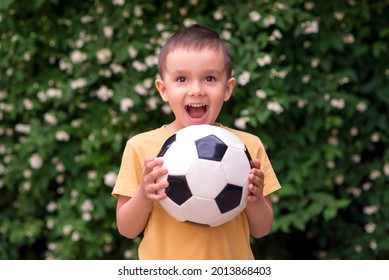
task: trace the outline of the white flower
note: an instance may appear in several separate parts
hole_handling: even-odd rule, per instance
[[[172,111],[170,106],[166,104],[165,103],[162,107],[162,111],[166,114],[167,114],[167,115],[171,113]]]
[[[188,18],[186,18],[183,23],[183,24],[185,27],[189,27],[197,23],[195,20]]]
[[[45,113],[44,115],[44,119],[48,124],[52,125],[56,125],[58,122],[58,120],[54,114],[50,113]]]
[[[125,4],[125,0],[114,0],[112,1],[115,6],[123,6]]]
[[[311,61],[311,67],[313,68],[317,68],[320,63],[320,59],[318,58],[313,58]]]
[[[91,16],[89,15],[85,15],[81,17],[80,22],[83,24],[87,24],[93,21],[95,19]]]
[[[250,19],[252,22],[256,22],[260,20],[261,19],[261,15],[256,11],[251,11],[249,14]]]
[[[143,85],[146,89],[151,89],[151,88],[153,84],[153,80],[148,78],[144,80]]]
[[[370,234],[374,232],[376,228],[376,224],[371,222],[370,222],[364,226],[364,228],[366,232],[366,233]]]
[[[46,93],[48,97],[55,98],[60,98],[62,97],[62,93],[61,89],[51,88],[49,88]]]
[[[81,236],[79,232],[73,232],[71,236],[72,241],[76,242],[80,240]]]
[[[381,176],[381,171],[379,170],[372,170],[369,175],[369,177],[371,180],[375,180]]]
[[[223,14],[221,9],[216,10],[213,14],[213,18],[216,20],[222,20],[223,18]]]
[[[92,171],[88,171],[87,175],[89,180],[93,180],[96,179],[98,174],[97,171],[91,170]]]
[[[343,99],[336,99],[335,98],[331,99],[331,102],[330,102],[333,107],[339,109],[343,109],[345,106],[345,100]]]
[[[62,131],[57,131],[55,136],[57,141],[62,141],[66,142],[69,141],[70,137],[70,135],[65,131],[60,130]]]
[[[380,140],[380,136],[379,132],[373,132],[370,138],[373,143],[378,143]]]
[[[247,121],[248,119],[244,117],[241,117],[237,119],[234,122],[235,127],[239,128],[237,129],[245,130],[247,127]]]
[[[265,55],[264,57],[258,58],[257,58],[256,62],[257,60],[258,65],[262,67],[267,65],[271,64],[272,60],[272,59],[270,55]]]
[[[72,89],[76,89],[85,87],[87,83],[85,79],[83,78],[78,78],[78,79],[71,81],[70,85]]]
[[[112,51],[106,48],[105,49],[99,50],[96,54],[99,64],[104,64],[110,62],[112,58]]]
[[[305,1],[304,6],[305,9],[310,11],[311,10],[315,7],[315,3],[313,2],[306,2]]]
[[[358,127],[355,127],[355,126],[351,128],[350,131],[350,135],[355,137],[356,136],[358,135]]]
[[[266,99],[267,95],[265,91],[261,89],[257,89],[259,90],[256,90],[256,96],[261,99]]]
[[[269,38],[272,41],[274,41],[278,39],[279,40],[280,38],[281,40],[283,36],[280,30],[279,29],[275,29],[272,33]]]
[[[282,106],[277,102],[269,102],[267,105],[267,109],[274,112],[278,114],[282,113],[284,110]]]
[[[231,39],[231,32],[227,30],[223,30],[221,34],[221,36],[224,40],[228,40]]]
[[[82,215],[82,219],[85,221],[91,221],[92,219],[92,217],[90,212],[83,212]]]
[[[89,199],[88,199],[84,201],[81,206],[81,210],[84,212],[90,212],[94,210],[94,206],[91,200]]]
[[[52,201],[48,203],[46,207],[47,211],[51,213],[58,209],[58,207],[56,203]]]
[[[341,86],[342,85],[349,83],[350,81],[349,77],[345,77],[341,78],[338,82]]]
[[[350,193],[355,197],[359,197],[361,193],[361,189],[353,187],[349,187],[347,190],[348,193]]]
[[[46,227],[51,230],[52,229],[54,228],[55,224],[55,223],[52,219],[48,219],[46,223]]]
[[[240,75],[239,75],[238,79],[238,83],[243,86],[247,84],[250,80],[250,74],[251,76],[250,72],[246,71],[245,71]]]
[[[125,98],[123,98],[120,102],[120,110],[125,113],[126,111],[127,113],[128,109],[133,107],[134,103],[132,99],[127,97]]]
[[[343,12],[334,12],[334,19],[335,17],[338,21],[342,21],[344,19],[345,13]]]
[[[136,7],[135,5],[134,11],[134,15],[137,17],[141,17],[143,15],[143,11],[141,6],[137,5]]]
[[[153,67],[153,66],[158,64],[158,57],[153,55],[154,56],[148,56],[145,58],[145,62],[148,67]]]
[[[70,225],[64,225],[63,228],[63,232],[65,236],[68,236],[71,232],[73,229],[74,228]]]
[[[137,56],[138,52],[133,46],[129,46],[128,49],[128,51],[130,58],[135,58]]]
[[[372,250],[376,250],[377,248],[377,244],[376,240],[372,240],[369,244],[369,246]]]
[[[87,57],[86,53],[84,53],[79,50],[76,50],[72,52],[70,56],[70,60],[75,64],[79,64],[83,62],[87,59]]]
[[[17,124],[15,127],[15,129],[17,132],[26,134],[30,133],[31,128],[30,125],[26,124]]]
[[[65,170],[65,165],[61,162],[57,162],[59,163],[56,163],[55,167],[57,172],[64,172]]]
[[[352,33],[348,33],[350,34],[345,35],[342,39],[345,44],[353,44],[355,42],[355,38],[353,34]]]
[[[368,206],[365,206],[363,209],[364,214],[368,215],[372,215],[376,213],[379,209],[379,206],[377,205],[372,205]]]
[[[264,23],[265,27],[268,27],[276,23],[276,19],[275,16],[271,15],[270,15],[265,18],[264,19]]]
[[[114,30],[113,29],[111,26],[105,26],[103,29],[104,36],[108,38],[111,38],[113,35]]]
[[[366,111],[367,110],[367,106],[366,103],[362,102],[359,102],[356,106],[356,110],[362,113]]]
[[[43,164],[43,160],[41,156],[37,154],[33,154],[29,160],[29,163],[31,168],[36,170],[41,168]]]
[[[361,161],[361,156],[357,154],[355,154],[351,156],[351,160],[355,163],[360,163]]]
[[[24,99],[23,102],[24,106],[26,110],[32,110],[34,106],[33,107],[33,102],[29,99]]]
[[[300,98],[297,103],[298,108],[303,108],[308,104],[308,100],[306,99],[302,99]]]
[[[135,254],[134,250],[126,250],[124,253],[124,257],[127,259],[131,259]]]
[[[374,185],[370,182],[365,182],[362,186],[363,190],[366,191],[370,190],[373,186]]]
[[[302,83],[307,84],[309,83],[311,79],[311,75],[304,75],[302,78]]]
[[[384,166],[383,170],[385,175],[388,176],[389,176],[389,162],[386,162],[384,165]]]
[[[107,101],[108,99],[112,98],[113,94],[113,90],[110,89],[104,85],[97,90],[96,94],[99,99],[103,101]]]
[[[135,61],[132,63],[133,69],[134,67],[137,71],[142,72],[146,71],[147,70],[147,66],[143,63],[142,63],[139,61]]]
[[[104,175],[104,182],[106,186],[113,187],[115,185],[117,177],[117,174],[115,172],[111,171]]]
[[[71,71],[73,67],[71,64],[61,59],[59,62],[59,69],[62,71],[64,71],[68,73],[71,72]]]
[[[154,97],[149,98],[147,101],[148,108],[151,110],[156,110],[158,105],[159,99],[160,98],[158,98],[154,96]]]
[[[113,63],[110,66],[110,68],[114,74],[123,73],[125,72],[125,70],[123,66],[119,64]]]
[[[139,85],[136,85],[134,89],[136,93],[137,93],[142,96],[148,95],[146,94],[148,93],[146,88],[142,85],[138,84]]]
[[[335,177],[335,183],[338,185],[342,185],[344,181],[344,177],[343,175],[339,175]]]
[[[2,90],[0,90],[0,100],[4,100],[8,98],[8,93],[6,91]]]
[[[317,33],[319,29],[319,25],[318,21],[307,21],[300,24],[303,29],[303,33],[306,35],[310,34]]]

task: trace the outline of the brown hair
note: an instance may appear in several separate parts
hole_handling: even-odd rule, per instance
[[[220,37],[218,33],[211,29],[207,27],[201,26],[196,24],[194,25],[183,29],[177,32],[172,36],[168,40],[162,48],[159,54],[158,59],[158,71],[161,78],[163,78],[163,71],[165,68],[165,64],[167,56],[171,51],[177,48],[183,48],[200,50],[204,48],[213,48],[217,49],[222,52],[225,60],[225,64],[227,76],[230,77],[232,72],[231,59],[231,51],[229,47]]]

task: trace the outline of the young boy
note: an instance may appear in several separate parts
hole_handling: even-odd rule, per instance
[[[216,227],[210,227],[177,221],[164,211],[159,202],[166,194],[157,192],[169,186],[167,181],[156,183],[156,179],[168,172],[162,165],[164,160],[155,158],[166,139],[179,130],[191,125],[206,124],[223,126],[215,122],[225,101],[230,98],[236,81],[231,75],[232,70],[230,49],[214,30],[197,25],[176,32],[160,50],[158,68],[160,77],[155,84],[163,100],[169,104],[175,116],[174,121],[157,129],[136,135],[129,140],[125,148],[119,173],[112,195],[118,198],[117,211],[117,224],[120,234],[133,239],[143,232],[143,238],[139,247],[139,259],[254,259],[250,246],[250,235],[258,238],[266,235],[270,232],[273,221],[273,214],[269,194],[281,187],[273,170],[262,143],[256,136],[226,127],[223,127],[239,136],[246,145],[253,160],[253,168],[248,176],[250,182],[246,210],[227,223]]]

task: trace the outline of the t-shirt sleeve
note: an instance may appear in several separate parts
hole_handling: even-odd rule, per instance
[[[272,165],[266,152],[263,143],[258,139],[259,143],[259,147],[257,155],[257,157],[260,161],[260,168],[264,174],[264,188],[263,195],[266,196],[275,191],[281,188],[281,186],[275,173],[273,169]]]
[[[140,162],[137,154],[131,144],[131,138],[126,144],[123,154],[121,164],[117,178],[117,180],[112,192],[112,195],[117,198],[119,195],[132,197],[135,194],[141,180],[142,166],[141,162]]]

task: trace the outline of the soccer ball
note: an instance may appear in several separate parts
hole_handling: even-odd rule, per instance
[[[227,222],[239,214],[245,208],[249,182],[248,177],[251,167],[251,158],[246,147],[239,137],[224,128],[203,124],[201,125],[193,125],[180,130],[165,141],[158,155],[164,159],[164,166],[168,169],[168,174],[159,178],[157,182],[167,180],[170,184],[165,190],[167,197],[159,201],[163,208],[175,219],[182,222],[190,222],[214,227]]]

